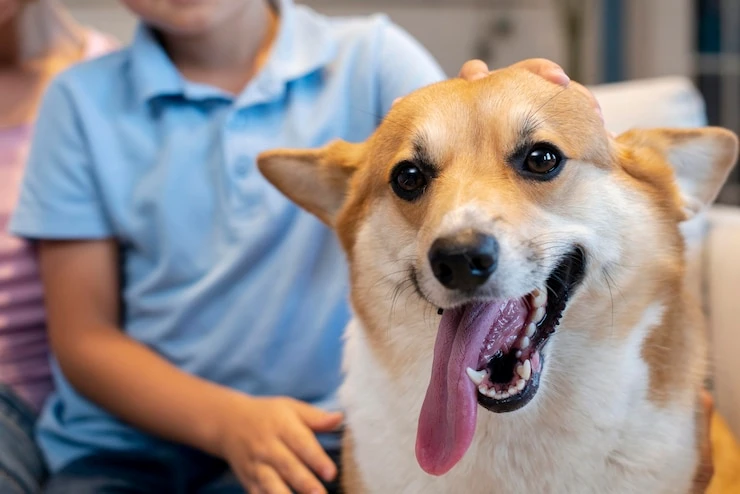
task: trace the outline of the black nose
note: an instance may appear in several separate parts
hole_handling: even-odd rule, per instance
[[[484,284],[497,267],[499,245],[494,237],[482,234],[473,230],[465,230],[450,236],[439,238],[432,244],[428,256],[434,275],[444,286],[450,289],[470,290]]]

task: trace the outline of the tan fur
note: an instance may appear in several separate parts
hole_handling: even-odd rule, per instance
[[[709,426],[710,422],[707,408],[705,407],[701,397],[696,397],[695,414],[696,442],[700,447],[700,460],[696,467],[696,471],[693,478],[691,494],[705,494],[711,482],[714,471],[712,460],[711,441],[707,439],[710,433]]]
[[[348,326],[345,368],[348,377],[341,394],[347,410],[349,432],[344,449],[346,492],[436,492],[671,493],[689,492],[698,461],[697,398],[705,373],[705,344],[700,309],[685,285],[685,246],[678,225],[712,202],[737,157],[737,137],[728,131],[714,128],[687,130],[634,130],[612,140],[582,92],[554,85],[528,72],[511,69],[475,82],[447,81],[416,91],[396,105],[372,137],[362,144],[333,143],[322,150],[272,151],[259,157],[259,169],[279,190],[335,228],[349,259],[355,320]],[[431,364],[431,353],[439,318],[434,307],[455,305],[452,296],[433,278],[425,256],[434,239],[464,225],[496,236],[504,254],[490,285],[491,293],[500,298],[520,298],[541,285],[563,246],[575,242],[586,247],[587,276],[570,302],[557,331],[545,347],[547,363],[536,399],[517,412],[496,415],[481,409],[473,445],[461,462],[441,478],[423,474],[413,458],[413,437]],[[545,182],[523,179],[509,160],[523,142],[552,142],[569,158],[558,178]],[[391,171],[399,162],[421,158],[439,171],[422,196],[412,203],[398,198],[389,185]]]
[[[357,493],[368,492],[360,473],[359,468],[353,456],[349,455],[342,458],[341,483],[343,493]],[[354,451],[354,442],[351,431],[345,431],[342,440],[342,451]]]

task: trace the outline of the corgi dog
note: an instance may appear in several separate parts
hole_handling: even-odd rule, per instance
[[[346,493],[585,494],[682,494],[692,492],[704,424],[699,398],[705,375],[706,346],[701,310],[685,279],[685,245],[680,226],[713,201],[738,157],[738,138],[722,128],[632,130],[614,138],[604,127],[588,96],[572,87],[561,87],[527,71],[511,68],[472,82],[456,78],[419,89],[397,103],[366,143],[335,141],[320,149],[266,151],[257,158],[260,172],[283,194],[336,231],[350,267],[353,318],[346,330],[343,385],[339,393],[346,416],[341,483]]]

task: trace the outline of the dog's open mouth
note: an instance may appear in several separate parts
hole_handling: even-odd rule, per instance
[[[540,375],[544,364],[541,350],[556,329],[570,297],[585,275],[585,254],[580,248],[575,248],[565,256],[551,273],[544,287],[533,292],[520,299],[499,301],[475,302],[444,311],[438,331],[431,379],[421,411],[417,436],[417,458],[422,468],[430,474],[440,475],[448,471],[462,458],[474,435],[478,404],[493,412],[501,413],[514,411],[528,404],[538,391]]]
[[[581,280],[584,272],[583,252],[576,248],[554,269],[547,281],[545,289],[536,289],[523,299],[508,301],[501,307],[499,318],[494,322],[484,340],[477,367],[465,369],[468,375],[478,388],[478,403],[489,410],[498,413],[514,411],[526,405],[536,393],[543,362],[540,351],[555,331],[572,291]]]

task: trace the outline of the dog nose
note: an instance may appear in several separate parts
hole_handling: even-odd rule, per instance
[[[434,275],[448,289],[471,290],[485,283],[497,266],[499,246],[495,238],[472,230],[465,230],[450,236],[438,238],[432,245],[429,251],[428,256]]]

